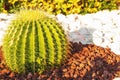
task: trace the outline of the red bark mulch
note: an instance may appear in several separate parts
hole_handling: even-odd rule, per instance
[[[1,48],[3,47],[0,47],[0,79],[7,80],[40,80],[113,80],[114,77],[116,77],[120,76],[120,56],[119,56],[115,54],[108,48],[104,48],[97,46],[93,44],[88,44],[84,45],[80,43],[75,43],[71,42],[72,46],[71,54],[69,54],[70,58],[69,56],[68,58],[64,64],[59,67],[61,68],[56,68],[49,70],[51,71],[46,71],[42,74],[40,75],[36,73],[34,74],[30,73],[26,74],[17,74],[9,70],[4,63],[4,59],[3,58]]]

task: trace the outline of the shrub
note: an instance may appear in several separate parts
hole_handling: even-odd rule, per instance
[[[91,13],[96,12],[100,10],[109,9],[109,10],[116,9],[116,0],[9,0],[9,4],[11,5],[11,10],[9,11],[14,12],[14,10],[19,10],[21,8],[38,8],[53,14],[57,14],[61,13],[66,15],[69,14],[75,13],[80,14]]]
[[[14,20],[13,21],[9,27],[4,38],[3,45],[3,49],[4,53],[5,61],[10,68],[12,70],[19,73],[28,72],[37,72],[41,73],[42,72],[46,69],[48,69],[52,67],[60,66],[60,65],[66,58],[67,54],[69,50],[69,43],[63,30],[61,26],[54,20],[48,17],[45,13],[41,12],[38,10],[23,10],[18,13],[16,13],[17,15],[16,19]]]
[[[3,10],[3,0],[0,0],[0,12],[4,11]]]

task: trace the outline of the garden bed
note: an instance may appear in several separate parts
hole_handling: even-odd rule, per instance
[[[71,42],[72,46],[71,54],[69,54],[69,56],[65,63],[60,66],[60,68],[54,68],[49,71],[42,72],[44,73],[40,75],[36,73],[33,74],[30,72],[26,74],[18,74],[11,71],[10,71],[4,63],[3,54],[2,50],[1,52],[2,46],[0,49],[0,79],[7,80],[25,80],[89,80],[112,80],[116,77],[120,76],[120,56],[115,54],[108,48],[103,48],[99,46],[97,46],[93,44],[87,44],[83,45],[82,43],[75,43]]]
[[[69,54],[69,57],[64,64],[61,65],[60,68],[54,68],[49,71],[46,71],[41,74],[41,75],[37,73],[32,74],[31,72],[23,74],[18,74],[11,71],[7,67],[4,62],[3,54],[2,50],[1,52],[2,47],[0,47],[0,79],[7,80],[53,80],[99,80],[112,80],[117,77],[120,77],[120,55],[118,55],[120,50],[119,44],[120,38],[120,32],[119,30],[120,26],[119,22],[120,18],[120,11],[110,11],[112,12],[105,11],[101,11],[99,12],[94,14],[80,15],[72,14],[67,16],[63,15],[57,15],[56,18],[61,25],[63,25],[63,27],[68,34],[69,37],[71,42],[72,46],[71,54]],[[0,45],[2,45],[2,41],[3,35],[11,18],[12,17],[8,17],[8,19],[1,18],[0,25],[3,25],[1,26],[0,27]],[[80,41],[83,43],[75,43],[78,42]],[[91,20],[93,22],[90,22],[90,18]],[[110,48],[105,48],[105,47],[109,47]],[[99,25],[97,24],[102,23]],[[85,19],[88,18],[88,20]],[[110,49],[111,47],[111,51]]]

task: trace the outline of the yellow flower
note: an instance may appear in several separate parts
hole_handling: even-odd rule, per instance
[[[8,13],[7,10],[3,9],[2,12],[4,13]]]
[[[96,7],[100,6],[100,2],[95,2],[94,6]]]

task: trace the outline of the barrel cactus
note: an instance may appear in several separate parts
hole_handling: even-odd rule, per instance
[[[69,50],[69,43],[66,36],[64,31],[60,25],[54,20],[51,18],[50,18],[43,13],[38,10],[23,10],[15,14],[17,15],[16,17],[12,22],[10,26],[9,26],[4,38],[3,44],[3,48],[5,61],[9,68],[14,71],[19,73],[28,72],[37,72],[41,73],[42,72],[46,69],[48,69],[52,67],[58,66],[60,65],[62,61],[64,61],[66,57]]]

